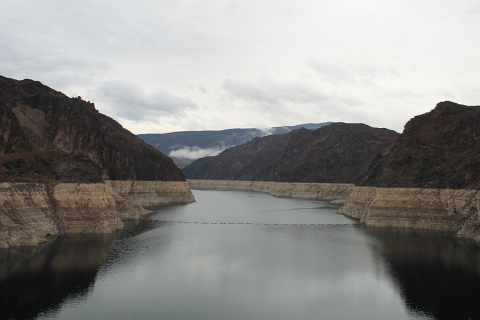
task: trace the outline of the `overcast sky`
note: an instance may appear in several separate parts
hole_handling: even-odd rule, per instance
[[[176,131],[256,127],[263,128],[312,122],[340,121],[347,122],[362,122],[375,127],[386,127],[401,132],[406,121],[416,115],[430,111],[438,102],[447,100],[469,105],[480,105],[480,2],[476,0],[334,0],[297,0],[293,1],[271,0],[85,0],[79,1],[41,0],[2,0],[0,4],[0,75],[17,79],[31,78],[71,96],[79,96],[94,103],[100,111],[114,118],[133,133],[159,133]]]

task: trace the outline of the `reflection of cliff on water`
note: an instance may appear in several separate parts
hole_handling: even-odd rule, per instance
[[[87,295],[93,286],[99,268],[107,256],[112,250],[114,240],[120,237],[129,237],[159,226],[149,221],[136,221],[127,221],[125,230],[105,235],[77,235],[61,237],[35,247],[22,247],[5,250],[0,250],[0,319],[33,319],[43,312],[56,310],[67,298],[80,298]]]
[[[480,249],[477,244],[456,240],[450,233],[426,232],[411,230],[375,228],[368,228],[368,233],[381,241],[383,247],[380,253],[389,265],[407,306],[410,310],[431,316],[435,319],[480,319]]]

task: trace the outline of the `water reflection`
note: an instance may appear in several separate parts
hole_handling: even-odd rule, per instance
[[[367,233],[380,241],[384,248],[377,251],[390,266],[392,274],[406,304],[410,310],[422,314],[427,314],[438,320],[457,319],[480,319],[480,258],[478,245],[471,242],[454,239],[452,235],[448,233],[431,232],[396,229],[369,228]]]
[[[127,238],[158,227],[159,223],[144,221],[129,221],[124,231],[105,235],[77,235],[57,238],[35,247],[23,247],[0,250],[0,319],[34,319],[41,313],[50,312],[56,309],[69,299],[85,299],[93,287],[100,266],[112,250],[113,242],[119,238]]]
[[[340,319],[480,319],[480,252],[477,245],[453,239],[450,234],[392,229],[367,228],[362,225],[326,225],[333,223],[353,223],[351,219],[335,214],[334,209],[309,201],[275,198],[264,194],[204,191],[196,193],[197,203],[161,208],[146,220],[128,222],[126,229],[109,235],[63,237],[34,248],[22,248],[0,251],[0,319],[159,319],[231,320],[260,319]],[[324,225],[305,226],[182,224],[161,222],[170,216],[186,220],[207,220],[309,222],[324,223]]]

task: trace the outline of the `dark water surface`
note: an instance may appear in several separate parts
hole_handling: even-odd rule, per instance
[[[480,319],[480,250],[476,244],[455,240],[450,234],[389,229],[366,228],[352,219],[336,214],[336,208],[322,202],[277,198],[260,193],[210,191],[194,191],[197,203],[160,208],[145,220],[130,222],[125,230],[110,235],[92,236],[71,236],[57,239],[33,248],[18,248],[0,251],[0,319],[197,319],[201,320],[230,319],[248,320],[361,319]],[[212,224],[216,222],[262,223],[258,224]],[[200,223],[161,222],[161,220],[191,221]]]

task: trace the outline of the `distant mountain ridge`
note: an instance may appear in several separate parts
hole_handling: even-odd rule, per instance
[[[363,124],[334,123],[316,130],[298,129],[285,134],[257,137],[246,143],[226,150],[216,156],[202,158],[197,160],[183,169],[187,179],[236,180],[290,182],[348,183],[353,183],[365,172],[372,160],[382,154],[386,153],[395,142],[399,134],[389,129],[373,128]]]
[[[300,128],[311,129],[316,129],[329,125],[333,122],[325,122],[323,123],[310,123],[291,126],[274,127],[269,129],[264,130],[256,128],[240,128],[221,130],[216,131],[212,130],[202,131],[186,131],[158,134],[139,134],[138,136],[153,147],[172,158],[179,167],[183,168],[194,160],[206,156],[215,155],[226,149],[249,141],[254,138],[272,134],[283,134]]]

